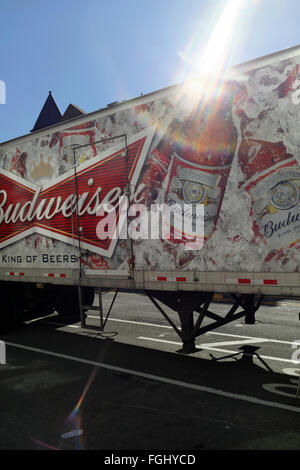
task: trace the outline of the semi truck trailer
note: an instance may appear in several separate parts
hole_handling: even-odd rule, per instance
[[[30,309],[46,314],[56,311],[61,315],[80,316],[82,327],[88,327],[86,311],[90,308],[99,309],[101,329],[105,322],[100,293],[109,289],[116,291],[112,305],[119,290],[144,292],[181,337],[184,353],[195,350],[195,337],[244,316],[246,323],[253,323],[264,295],[294,297],[300,294],[300,45],[230,68],[219,77],[203,76],[129,100],[113,103],[97,111],[64,119],[57,118],[51,125],[36,125],[32,132],[0,144],[0,287],[2,303],[0,325],[2,329],[13,328]],[[210,307],[214,293],[230,294],[233,304],[223,316],[212,312]],[[175,325],[165,310],[165,305],[179,314],[179,326]],[[93,306],[95,292],[99,294],[99,306]]]

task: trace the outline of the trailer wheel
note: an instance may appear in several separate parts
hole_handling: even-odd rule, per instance
[[[55,305],[55,308],[58,314],[62,316],[69,316],[73,317],[80,318],[80,307],[79,302],[78,287],[69,286],[65,286],[59,289]],[[86,305],[92,305],[94,300],[94,288],[87,287],[82,288],[83,296],[83,303]]]
[[[0,285],[1,310],[0,317],[0,331],[5,332],[9,331],[16,327],[21,321],[24,308],[22,301],[23,296],[16,294],[16,289],[12,290],[9,285],[6,286]]]

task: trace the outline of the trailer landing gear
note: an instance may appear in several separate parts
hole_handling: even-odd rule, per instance
[[[209,310],[208,309],[213,297],[213,292],[201,292],[197,293],[160,291],[146,291],[148,297],[169,323],[180,338],[183,344],[182,348],[179,352],[185,354],[189,354],[197,351],[195,341],[197,337],[207,332],[229,323],[245,316],[245,324],[255,324],[255,314],[262,302],[263,296],[256,301],[255,296],[251,294],[244,294],[240,296],[231,293],[235,303],[223,317]],[[179,315],[180,328],[178,328],[168,314],[162,308],[158,301],[175,311]],[[208,319],[212,321],[204,325],[203,322]],[[242,311],[236,312],[241,307]],[[198,318],[193,317],[198,313]]]
[[[105,326],[110,314],[116,298],[119,291],[117,289],[112,300],[106,316],[105,316],[103,308],[102,300],[102,296],[104,292],[101,288],[96,289],[96,293],[98,297],[98,306],[93,305],[93,302],[88,302],[88,298],[84,297],[84,293],[83,289],[86,289],[86,287],[78,286],[79,307],[80,311],[81,324],[81,328],[86,329],[92,329],[98,331],[104,331]],[[85,312],[88,310],[93,310],[99,312],[99,325],[91,325],[86,323],[87,316]]]

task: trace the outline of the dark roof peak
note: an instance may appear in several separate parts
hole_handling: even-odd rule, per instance
[[[36,122],[31,132],[33,132],[52,125],[56,124],[60,122],[62,117],[61,113],[52,95],[52,91],[49,91],[49,94],[40,113]]]
[[[71,119],[85,114],[85,113],[82,109],[75,105],[71,104],[69,104],[69,105],[65,111],[61,119],[61,121],[65,121]]]

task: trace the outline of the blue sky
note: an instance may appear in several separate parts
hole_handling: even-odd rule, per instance
[[[110,102],[133,98],[180,82],[197,70],[201,69],[201,52],[205,48],[226,5],[227,0],[0,0],[0,80],[6,83],[6,104],[0,104],[0,142],[28,133],[34,124],[50,90],[62,113],[70,103],[76,104],[89,113],[106,106]],[[226,66],[233,65],[271,53],[300,43],[300,0],[243,0],[235,23],[231,30],[234,34],[226,55]],[[220,42],[224,41],[226,30],[220,36]]]

